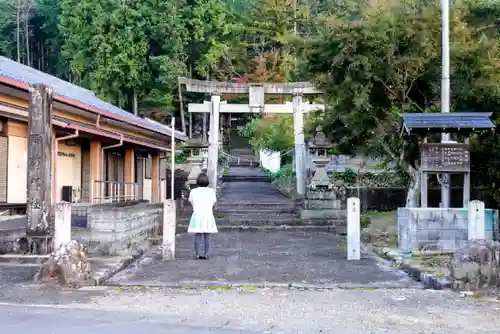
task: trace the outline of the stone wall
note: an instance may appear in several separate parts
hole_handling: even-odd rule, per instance
[[[27,219],[26,215],[16,215],[12,216],[8,216],[0,217],[0,254],[3,254],[13,252],[16,246],[16,240],[26,235],[26,229]]]
[[[127,254],[140,247],[148,245],[152,236],[159,235],[162,227],[163,215],[163,204],[154,204],[135,202],[125,202],[121,203],[91,205],[88,210],[88,222],[86,228],[72,228],[73,238],[83,244],[88,245],[90,253],[95,253],[103,255],[122,255]]]
[[[397,215],[398,237],[398,244],[399,248],[407,251],[454,251],[465,246],[468,239],[468,208],[451,208],[447,209],[435,208],[398,208]],[[489,240],[496,238],[498,230],[498,210],[485,209],[485,226],[486,238]]]

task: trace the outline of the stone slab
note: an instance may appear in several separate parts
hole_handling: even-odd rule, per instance
[[[7,258],[2,257],[0,263],[0,286],[6,286],[18,284],[34,284],[34,277],[38,270],[45,260],[42,256],[38,257],[18,255],[13,254]],[[91,257],[89,260],[91,266],[93,279],[96,285],[101,285],[110,277],[128,266],[142,255],[144,251],[140,250],[135,253],[124,257],[117,256],[113,257]]]
[[[213,237],[211,257],[207,260],[194,260],[192,236],[187,234],[178,235],[175,261],[162,261],[161,248],[154,248],[143,257],[141,261],[111,278],[107,284],[112,285],[133,285],[179,287],[206,285],[211,286],[243,285],[262,286],[298,286],[322,288],[354,287],[389,288],[419,287],[421,286],[403,273],[390,267],[385,261],[371,254],[363,253],[360,261],[348,261],[346,255],[346,239],[330,233],[318,232],[281,231],[279,232],[256,232],[252,233],[226,232],[217,234]]]

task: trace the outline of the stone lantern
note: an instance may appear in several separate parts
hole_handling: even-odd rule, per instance
[[[316,169],[312,178],[308,183],[305,196],[303,200],[303,208],[300,212],[301,220],[306,223],[314,222],[321,225],[327,226],[336,233],[341,234],[346,233],[346,210],[342,208],[342,196],[341,192],[345,191],[342,180],[332,182],[327,173],[326,167],[330,161],[328,153],[329,149],[336,148],[335,144],[328,140],[319,127],[313,140],[309,144],[309,152]]]
[[[333,211],[341,208],[341,200],[346,194],[346,189],[343,180],[338,180],[332,181],[328,175],[326,167],[330,161],[328,150],[336,147],[336,145],[331,142],[321,130],[318,126],[316,130],[317,132],[313,140],[309,144],[309,152],[312,156],[312,160],[315,165],[316,169],[312,178],[308,186],[307,197],[319,200],[324,200],[330,203],[326,207],[330,206]]]
[[[334,186],[327,173],[326,167],[330,161],[328,153],[328,150],[337,147],[325,136],[324,132],[322,132],[320,126],[315,130],[317,131],[315,137],[309,145],[309,153],[311,154],[313,163],[315,164],[316,169],[312,178],[308,186],[312,190],[332,190]]]
[[[201,129],[199,125],[198,125],[193,128],[193,137],[183,146],[188,149],[189,149],[190,155],[187,160],[191,165],[191,170],[188,176],[188,183],[191,189],[196,187],[196,180],[199,174],[202,172],[203,164],[205,157],[205,153],[208,148],[208,142],[204,141],[201,133]]]

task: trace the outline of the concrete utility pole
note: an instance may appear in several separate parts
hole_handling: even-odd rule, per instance
[[[449,73],[450,69],[449,32],[449,0],[441,0],[442,37],[442,67],[441,90],[441,113],[450,113],[450,80]],[[442,174],[441,195],[441,203],[444,208],[450,207],[451,187],[451,179],[450,174]],[[447,133],[441,133],[441,143],[450,141],[450,135]]]

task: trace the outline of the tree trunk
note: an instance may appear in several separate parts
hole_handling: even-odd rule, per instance
[[[420,172],[421,168],[418,169],[418,170],[410,166],[406,169],[410,177],[410,183],[407,194],[406,201],[406,207],[419,207],[419,194],[421,186]]]
[[[26,54],[26,64],[31,67],[30,51],[29,42],[29,19],[30,15],[31,3],[28,3],[25,15],[25,34]]]
[[[21,62],[20,40],[20,23],[21,5],[21,1],[23,0],[18,0],[17,4],[16,23],[16,33],[17,53],[17,62]]]
[[[133,93],[133,112],[135,116],[138,116],[138,99],[136,90],[134,88]]]
[[[186,133],[186,125],[184,111],[183,97],[182,90],[182,86],[179,80],[178,82],[178,92],[180,107],[180,114],[182,131],[185,133]]]

